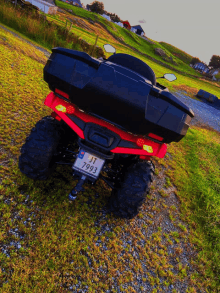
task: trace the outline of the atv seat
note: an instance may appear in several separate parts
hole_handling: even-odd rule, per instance
[[[127,68],[141,75],[152,82],[153,85],[156,85],[156,79],[154,71],[145,63],[137,58],[127,54],[119,53],[117,54],[111,55],[107,60]]]

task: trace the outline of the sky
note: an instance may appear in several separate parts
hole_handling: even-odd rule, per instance
[[[140,24],[144,31],[146,36],[158,42],[163,41],[176,47],[195,57],[197,57],[208,65],[212,55],[216,55],[220,56],[220,21],[219,17],[220,13],[220,0],[137,0],[133,1],[123,0],[100,0],[104,5],[104,9],[109,12],[117,14],[122,20],[128,20],[131,25],[132,26]],[[84,5],[91,4],[94,0],[80,0]]]

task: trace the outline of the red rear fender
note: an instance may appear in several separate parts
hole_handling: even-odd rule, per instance
[[[65,96],[66,100],[61,99],[52,92],[46,97],[44,104],[49,107],[53,110],[52,116],[58,120],[62,120],[66,122],[81,139],[85,139],[84,133],[82,129],[73,122],[68,116],[74,115],[86,123],[91,122],[104,127],[117,134],[120,136],[121,140],[132,142],[136,144],[138,148],[122,147],[116,147],[110,151],[116,153],[129,154],[140,155],[142,159],[146,158],[150,156],[156,156],[162,159],[165,155],[167,150],[167,145],[163,143],[156,142],[149,139],[145,138],[129,133],[118,128],[112,124],[100,119],[90,115],[85,112],[81,110],[75,105],[67,100],[68,99],[68,95]],[[151,153],[139,147],[136,141],[141,138],[144,140],[144,147],[150,147]],[[60,90],[59,94],[63,93]]]

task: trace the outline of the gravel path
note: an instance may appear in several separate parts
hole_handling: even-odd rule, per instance
[[[48,50],[44,49],[44,48],[34,44],[33,42],[29,41],[23,37],[22,37],[16,33],[12,31],[4,26],[0,24],[0,28],[1,28],[12,34],[20,39],[25,42],[33,46],[37,49],[43,52],[47,58],[49,58],[51,54],[52,53]]]
[[[195,116],[191,121],[191,125],[196,125],[199,121],[199,123],[206,124],[211,127],[220,132],[220,100],[212,104],[206,101],[207,100],[199,101],[195,100],[186,95],[181,92],[174,92],[173,94],[182,102],[188,106],[192,109],[195,115]]]

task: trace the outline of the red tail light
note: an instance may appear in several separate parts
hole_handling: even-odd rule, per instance
[[[136,142],[138,146],[142,147],[143,146],[145,142],[143,141],[145,140],[140,138],[136,140],[138,141]]]
[[[68,106],[67,109],[66,113],[69,114],[73,114],[75,112],[75,108],[72,106]]]

